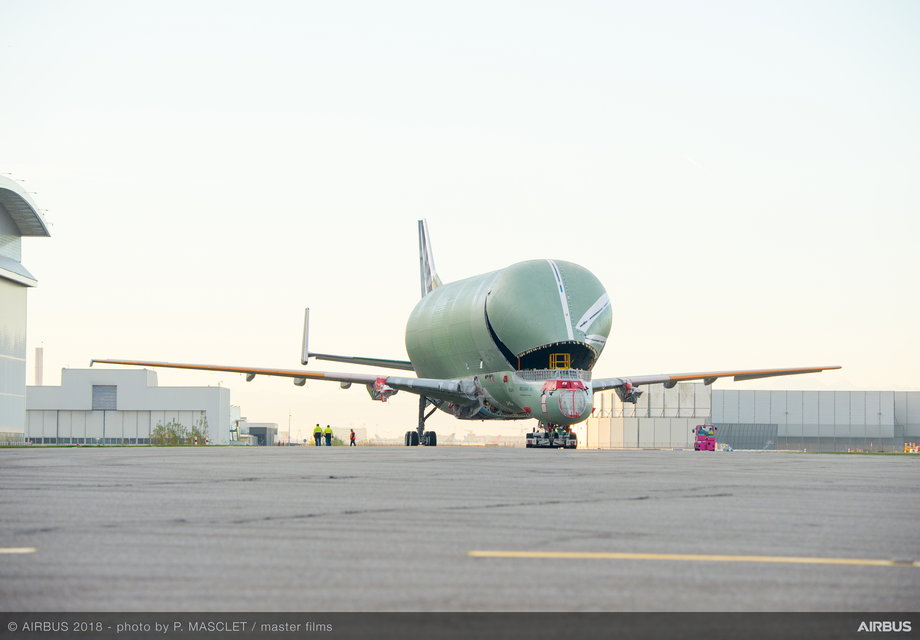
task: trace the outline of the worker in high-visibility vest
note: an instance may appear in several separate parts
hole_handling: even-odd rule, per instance
[[[313,431],[315,446],[322,446],[322,441],[321,443],[323,431],[319,424],[316,425]]]
[[[323,432],[323,434],[325,437],[326,446],[331,446],[332,444],[333,430],[332,432],[331,426],[327,425],[327,426]]]

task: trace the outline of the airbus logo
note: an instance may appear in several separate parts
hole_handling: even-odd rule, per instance
[[[862,621],[857,631],[862,632],[911,632],[911,621]]]

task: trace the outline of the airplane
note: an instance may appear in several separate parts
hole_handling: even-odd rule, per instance
[[[294,385],[303,386],[307,380],[335,381],[345,390],[353,384],[364,384],[373,401],[385,402],[399,390],[419,395],[418,425],[404,435],[406,446],[437,446],[437,432],[425,430],[425,421],[438,409],[459,419],[502,420],[536,419],[537,425],[528,436],[528,446],[578,446],[571,427],[592,415],[594,393],[612,388],[623,403],[636,403],[643,392],[639,387],[658,383],[672,389],[678,382],[702,380],[707,386],[723,376],[741,380],[818,372],[842,367],[829,366],[630,376],[592,379],[592,369],[603,350],[612,326],[611,300],[599,280],[587,269],[571,262],[551,259],[528,260],[495,271],[444,284],[436,273],[426,220],[418,220],[421,298],[408,318],[405,341],[408,361],[309,352],[309,308],[305,310],[301,363],[307,365],[310,358],[415,372],[416,378],[384,374],[347,373],[94,358],[94,363],[245,373],[247,382],[260,375],[294,378]]]

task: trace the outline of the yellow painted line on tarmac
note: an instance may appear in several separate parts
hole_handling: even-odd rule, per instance
[[[920,567],[920,561],[903,561],[872,559],[768,556],[721,555],[677,554],[630,553],[596,552],[552,552],[530,551],[471,551],[467,554],[472,557],[491,558],[563,559],[608,559],[631,560],[658,560],[712,562],[771,563],[874,566],[909,566]]]
[[[34,553],[38,550],[33,547],[19,547],[17,548],[0,548],[0,554],[21,554]]]

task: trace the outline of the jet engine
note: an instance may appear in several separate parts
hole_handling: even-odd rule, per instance
[[[627,382],[614,388],[617,395],[622,402],[635,404],[638,402],[639,398],[644,392],[627,381]]]
[[[374,383],[365,385],[372,400],[386,402],[388,398],[397,393],[398,390],[391,387],[386,384],[386,378],[377,378]]]

